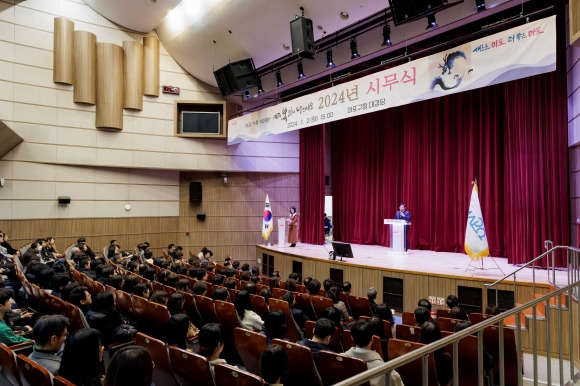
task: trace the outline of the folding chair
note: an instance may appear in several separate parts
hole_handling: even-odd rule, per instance
[[[135,335],[136,344],[146,348],[149,352],[155,365],[153,372],[153,381],[156,385],[171,386],[177,386],[178,384],[175,378],[165,343],[152,337],[139,332]]]
[[[321,378],[325,386],[329,386],[337,383],[363,372],[367,370],[367,364],[364,360],[323,350],[318,352],[318,367]],[[362,386],[369,386],[370,382],[364,382]]]
[[[261,355],[268,345],[266,336],[255,332],[254,332],[237,327],[234,330],[234,338],[237,351],[238,352],[247,371],[259,376],[260,375],[259,366]]]
[[[304,385],[322,386],[322,381],[313,360],[312,353],[310,348],[293,343],[280,340],[281,339],[273,339],[271,343],[281,345],[286,352],[288,357],[288,365],[282,376],[281,382],[287,386],[306,386]]]
[[[195,354],[189,351],[180,349],[175,347],[169,347],[169,356],[174,374],[181,386],[214,386],[214,382],[207,359],[201,355]]]

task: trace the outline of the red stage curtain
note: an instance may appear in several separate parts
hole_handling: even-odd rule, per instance
[[[300,240],[305,243],[316,244],[324,244],[324,207],[325,187],[324,182],[325,178],[324,169],[325,150],[324,141],[324,126],[316,126],[300,130],[300,215],[299,232]]]
[[[425,101],[332,123],[333,209],[334,236],[338,240],[355,243],[389,245],[387,226],[383,225],[383,218],[393,218],[400,202],[406,202],[412,217],[409,248],[439,251],[464,252],[464,237],[473,177],[478,179],[481,204],[491,256],[508,256],[508,261],[515,264],[529,261],[543,252],[543,241],[550,238],[556,244],[569,245],[569,220],[565,73],[559,71],[530,78]],[[558,261],[557,265],[564,266],[566,261]]]

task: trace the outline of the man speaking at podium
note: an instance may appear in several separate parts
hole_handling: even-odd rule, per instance
[[[408,224],[411,220],[411,216],[410,212],[406,210],[406,205],[405,203],[401,203],[399,207],[399,209],[396,213],[395,217],[396,219],[405,220]],[[409,237],[408,239],[409,225],[405,226],[405,251],[409,249]]]

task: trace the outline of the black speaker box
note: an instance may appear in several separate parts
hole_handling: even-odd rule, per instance
[[[190,202],[198,202],[202,201],[202,186],[201,182],[190,182],[189,193]]]
[[[390,7],[393,17],[396,26],[416,19],[425,16],[430,13],[434,12],[447,4],[447,0],[389,0]]]
[[[59,196],[58,199],[58,203],[61,204],[70,204],[71,200],[72,199],[68,196]]]
[[[250,88],[258,86],[259,80],[252,58],[230,63],[214,72],[215,77],[222,95],[225,96]]]
[[[197,213],[197,219],[202,221],[205,220],[206,216],[205,213]]]
[[[311,20],[304,17],[298,17],[290,22],[290,26],[292,47],[292,53],[308,59],[314,59],[315,51],[315,46],[313,29],[313,25]]]

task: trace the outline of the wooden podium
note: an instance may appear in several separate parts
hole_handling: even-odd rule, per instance
[[[407,254],[406,243],[406,238],[405,227],[411,225],[406,220],[400,219],[384,219],[384,225],[390,225],[390,246],[393,252],[403,254]]]

